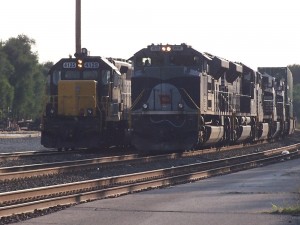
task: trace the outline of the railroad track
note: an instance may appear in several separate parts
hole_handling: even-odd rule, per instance
[[[106,149],[105,150],[101,149],[92,151],[85,149],[78,149],[67,151],[59,151],[55,149],[48,149],[50,150],[34,151],[24,151],[8,153],[0,153],[0,162],[14,160],[26,159],[30,159],[36,157],[60,156],[70,155],[81,154],[83,155],[96,154],[109,156],[115,152],[124,152],[124,149],[122,150],[115,149],[114,151],[110,151]],[[257,143],[249,144],[245,146],[245,145],[241,144],[229,146],[224,146],[217,148],[206,148],[204,149],[191,151],[191,152],[195,152],[195,154],[200,154],[202,151],[202,154],[214,153],[217,151],[225,151],[235,149],[241,149],[244,147],[253,147],[258,146],[263,144],[261,143],[268,143],[266,142],[259,142]]]
[[[167,154],[142,157],[138,154],[134,154],[115,156],[104,157],[80,160],[66,161],[59,162],[38,164],[17,166],[9,167],[0,167],[0,181],[6,180],[19,179],[27,178],[35,176],[43,176],[52,174],[65,173],[86,170],[97,168],[98,169],[108,168],[108,167],[124,165],[129,163],[134,164],[148,163],[157,161],[170,160],[175,160],[181,158],[185,158],[199,156],[207,156],[224,152],[236,149],[240,150],[240,154],[243,153],[239,144],[235,146],[230,146],[219,149],[214,148],[208,149],[197,150],[188,152]],[[63,153],[55,151],[52,152],[45,151],[41,152],[25,152],[5,154],[1,155],[0,157],[12,157],[9,159],[13,159],[21,157],[35,157],[36,155],[43,156],[47,156],[53,154],[63,154]]]
[[[224,159],[181,166],[119,176],[92,180],[81,182],[24,190],[9,192],[0,194],[0,215],[3,220],[8,217],[22,213],[29,213],[42,211],[54,207],[59,207],[71,205],[103,198],[112,197],[139,191],[182,183],[198,180],[213,176],[239,171],[280,161],[284,159],[290,159],[299,157],[300,151],[298,151],[300,144],[293,145],[279,148],[262,152]]]

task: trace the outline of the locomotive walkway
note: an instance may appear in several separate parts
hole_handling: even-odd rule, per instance
[[[110,199],[106,199],[78,205],[59,212],[17,223],[23,225],[49,224],[54,225],[58,224],[62,225],[101,224],[110,224],[131,225],[135,224],[152,225],[176,225],[189,224],[194,225],[198,224],[213,225],[248,225],[252,224],[269,225],[300,225],[300,216],[281,215],[271,214],[273,205],[284,207],[299,205],[300,199],[299,195],[300,185],[300,159],[295,159],[271,165],[231,174],[207,179],[192,183],[170,187],[165,189],[160,189],[142,192]]]

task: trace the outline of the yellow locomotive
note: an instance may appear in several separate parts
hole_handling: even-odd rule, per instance
[[[82,49],[82,53],[77,55],[76,58],[63,58],[52,67],[49,72],[48,85],[49,96],[46,104],[42,122],[41,143],[44,147],[61,149],[84,148],[96,148],[102,146],[106,146],[124,144],[128,142],[127,138],[129,110],[131,106],[131,63],[126,60],[107,58],[96,56],[89,56],[86,49]]]

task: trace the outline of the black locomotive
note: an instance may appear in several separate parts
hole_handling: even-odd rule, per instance
[[[62,149],[79,148],[95,148],[101,146],[124,144],[129,141],[127,138],[129,109],[131,106],[130,87],[131,65],[128,61],[117,59],[109,59],[98,56],[89,56],[86,49],[82,49],[82,53],[77,55],[76,58],[63,58],[52,67],[49,73],[49,98],[46,105],[42,121],[41,144],[46,147]]]
[[[294,132],[295,125],[293,111],[293,79],[290,70],[286,67],[273,68],[261,67],[256,71],[241,63],[232,62],[220,57],[200,52],[185,44],[177,45],[156,45],[152,44],[135,53],[131,59],[134,66],[134,72],[131,79],[132,89],[132,105],[131,112],[132,144],[140,151],[156,151],[185,150],[210,145],[219,145],[239,143],[249,141],[283,137]]]

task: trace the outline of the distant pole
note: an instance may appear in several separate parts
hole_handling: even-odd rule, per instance
[[[81,53],[81,0],[76,0],[76,53],[79,54]]]

